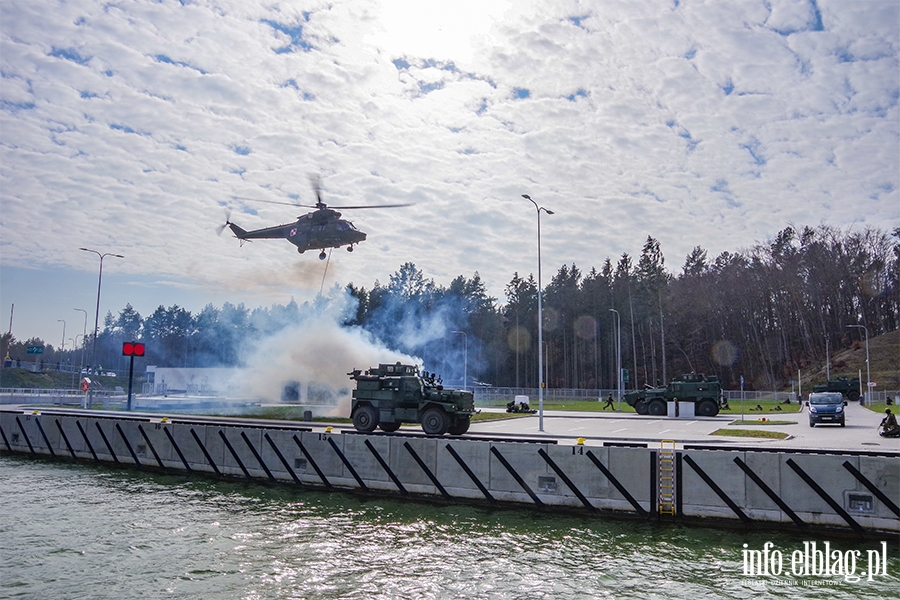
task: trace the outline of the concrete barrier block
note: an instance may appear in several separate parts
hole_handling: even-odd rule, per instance
[[[638,502],[645,508],[649,510],[651,501],[655,496],[656,490],[654,485],[651,491],[651,479],[650,450],[642,448],[608,447],[592,451],[605,465],[611,473],[634,498]],[[616,500],[627,500],[614,486],[609,486],[609,498]],[[598,450],[606,451],[607,455],[605,461]]]
[[[739,469],[738,465],[734,461],[735,457],[740,458],[746,465],[754,473],[780,498],[782,497],[780,472],[782,459],[780,455],[775,453],[748,452],[744,453],[730,452],[726,453],[734,466]],[[742,470],[740,471],[743,476],[746,493],[745,498],[745,504],[748,509],[764,511],[775,511],[780,514],[781,510],[775,502]],[[784,519],[790,519],[785,514]]]
[[[121,464],[132,465],[136,464],[156,466],[156,462],[137,428],[138,423],[130,420],[118,420],[109,423],[104,428],[115,452]]]
[[[485,500],[485,496],[473,481],[447,448],[451,448],[482,485],[487,489],[490,484],[491,462],[490,450],[491,442],[481,441],[472,441],[457,439],[438,439],[436,446],[437,477],[452,496]]]
[[[302,482],[303,480],[296,471],[293,456],[295,451],[299,453],[299,449],[290,437],[291,430],[261,430],[261,442],[262,446],[259,451],[260,455],[274,477],[281,481],[293,481],[293,477],[284,465],[279,455],[287,462],[289,467]],[[272,444],[278,449],[278,453],[273,449]]]
[[[856,458],[857,464],[853,465],[853,460],[847,459],[875,488],[881,492],[896,505],[900,505],[900,462],[897,458],[860,456]],[[892,520],[896,523],[895,529],[900,527],[900,518],[883,502],[874,497],[874,510],[870,516]],[[867,494],[876,496],[861,483],[857,489],[862,497]]]
[[[78,457],[84,459],[93,460],[94,458],[90,450],[88,443],[91,439],[89,432],[91,424],[87,419],[71,417],[61,421],[64,430]]]
[[[116,428],[117,423],[121,428],[125,423],[124,421],[102,418],[94,419],[94,424],[95,430],[98,425],[104,434],[100,438],[106,437],[102,447],[110,453],[115,455],[115,459],[121,464],[126,465],[135,464],[122,440],[122,437]]]
[[[166,423],[161,425],[162,432],[165,437],[180,465],[175,468],[183,468],[183,462],[178,454],[179,450],[191,469],[199,472],[212,473],[214,470],[191,432],[192,428],[196,432],[195,425]],[[205,448],[205,430],[201,430],[197,434]],[[217,467],[221,463],[216,463]]]
[[[9,418],[4,428],[4,432],[7,437],[7,440],[14,452],[18,452],[42,454],[49,454],[45,443],[41,437],[34,416],[30,414],[25,414],[18,412]]]
[[[222,474],[243,476],[233,459],[230,463],[225,463],[228,452],[222,439],[218,434],[220,427],[192,424],[188,426],[189,432],[193,432],[197,436],[191,435],[191,443],[201,451],[204,447],[206,452]],[[205,455],[201,454],[205,464],[209,464]]]
[[[373,435],[342,435],[343,446],[342,450],[349,463],[367,484],[378,482],[389,482],[391,478],[380,464],[366,444],[367,441],[385,462],[390,466],[391,450],[390,437],[375,434]],[[345,477],[352,477],[352,473],[345,466]]]
[[[582,494],[589,499],[604,499],[608,497],[611,484],[585,453],[590,450],[601,450],[601,448],[591,448],[583,446],[572,446],[550,445],[546,451],[548,456]],[[559,485],[563,487],[568,487],[560,477]],[[574,491],[570,490],[566,494],[575,497]],[[551,471],[556,475],[551,466]]]
[[[390,438],[391,451],[390,455],[391,459],[390,466],[401,481],[411,486],[416,486],[416,493],[438,494],[439,492],[424,470],[415,459],[407,446],[411,449],[433,475],[437,474],[437,464],[438,440],[433,438]],[[439,479],[442,486],[446,484]]]
[[[42,420],[41,415],[25,414],[21,418],[25,429],[28,433],[29,438],[36,453],[45,455],[58,454],[55,441],[58,439],[58,432],[55,428],[50,420]]]
[[[147,459],[146,464],[158,465],[154,456],[154,451],[163,463],[163,467],[169,469],[184,470],[184,466],[175,452],[171,443],[165,434],[162,422],[138,422],[137,438],[134,443],[137,449],[142,445],[146,446],[144,455]],[[139,432],[143,431],[146,437]]]
[[[225,468],[236,475],[245,476],[244,468],[251,478],[262,479],[268,479],[268,475],[254,452],[258,454],[262,443],[262,429],[230,427],[222,430],[231,448],[223,441],[225,448]],[[240,467],[242,463],[244,470]]]
[[[106,462],[116,462],[118,459],[118,455],[113,456],[113,452],[110,451],[111,445],[111,432],[108,420],[90,417],[78,420],[87,439],[97,456],[98,460]]]
[[[325,433],[302,432],[297,435],[312,460],[319,468],[330,482],[335,485],[358,487],[357,483],[349,472],[345,473],[344,465],[328,440],[332,439],[343,452],[343,436]],[[304,463],[307,469],[301,469],[306,473],[316,477],[315,470],[311,464]],[[306,458],[298,447],[295,456],[299,459]]]
[[[841,464],[849,459],[854,465],[859,463],[855,457],[835,455],[801,454],[782,455],[781,476],[781,486],[784,500],[793,510],[817,514],[822,513],[834,514],[834,510],[829,505],[788,463],[789,460],[801,468],[808,477],[831,498],[844,508],[844,500],[845,492],[858,490],[858,482]]]
[[[84,443],[83,438],[76,428],[74,418],[66,416],[59,416],[55,415],[47,421],[54,430],[58,433],[61,426],[76,458],[82,459],[90,459],[92,458]],[[61,433],[58,440],[62,451],[68,457],[72,456]]]
[[[688,456],[707,477],[738,506],[745,506],[746,488],[744,474],[733,461],[735,454],[730,452],[700,451],[682,451],[682,501],[684,506],[695,506],[718,507],[727,505],[695,469],[687,461]]]
[[[490,477],[489,489],[500,498],[508,498],[523,502],[533,502],[525,489],[515,478],[514,473],[537,495],[555,495],[559,493],[559,481],[557,476],[551,472],[549,466],[539,457],[538,450],[542,449],[546,452],[548,445],[542,444],[521,444],[500,442],[491,444]],[[504,465],[499,456],[503,457],[509,468]]]

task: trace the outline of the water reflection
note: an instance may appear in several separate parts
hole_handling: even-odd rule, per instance
[[[750,598],[761,591],[742,577],[742,543],[758,549],[768,540],[783,548],[797,548],[803,538],[788,535],[673,526],[559,515],[533,511],[432,504],[313,491],[294,487],[149,474],[142,472],[3,456],[0,460],[0,540],[0,578],[12,597],[117,598],[605,598]],[[815,598],[880,598],[896,592],[898,564],[896,541],[891,542],[890,576],[877,581],[818,588],[799,587],[767,588],[770,595]],[[835,541],[841,548],[872,548],[874,542]]]

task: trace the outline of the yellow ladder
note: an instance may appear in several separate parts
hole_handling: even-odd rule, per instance
[[[658,509],[660,514],[675,514],[675,454],[676,444],[674,440],[661,440],[660,445],[658,464]]]

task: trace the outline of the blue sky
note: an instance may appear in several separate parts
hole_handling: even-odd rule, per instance
[[[382,282],[409,260],[440,284],[478,271],[497,298],[514,273],[536,273],[534,206],[519,197],[525,192],[556,213],[542,220],[544,272],[548,278],[565,262],[585,270],[626,253],[637,256],[648,234],[659,239],[670,270],[677,271],[692,248],[701,244],[711,256],[752,246],[790,224],[892,228],[900,224],[900,5],[894,0],[690,1],[459,1],[435,8],[421,2],[140,1],[118,4],[84,1],[4,0],[0,22],[0,308],[5,326],[14,303],[13,333],[19,340],[38,335],[57,346],[66,319],[69,338],[82,331],[82,307],[94,315],[98,259],[78,247],[125,255],[125,259],[105,259],[101,316],[130,302],[145,317],[161,304],[195,310],[229,301],[255,307],[311,298],[320,290],[324,264],[280,241],[245,243],[214,233],[229,205],[233,221],[250,229],[289,222],[300,214],[290,207],[252,205],[237,198],[313,203],[309,174],[320,175],[326,200],[338,205],[414,203],[406,209],[346,213],[370,237],[352,254],[334,251],[325,286]]]

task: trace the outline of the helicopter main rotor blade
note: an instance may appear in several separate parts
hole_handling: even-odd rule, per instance
[[[318,175],[312,174],[314,175],[310,175],[310,181],[315,193],[318,205],[324,205],[321,195],[321,185],[320,180]]]
[[[236,196],[232,196],[235,199],[247,201],[264,203],[291,206],[296,207],[311,208],[315,207],[311,205],[305,205],[296,203],[279,201],[264,200],[252,198]]]
[[[341,210],[358,209],[392,208],[412,206],[414,204],[408,203],[402,204],[375,205],[349,206],[329,206],[329,208],[337,209]]]
[[[317,205],[309,205],[289,202],[265,200],[243,197],[233,196],[233,198],[241,200],[264,203],[304,208],[321,208],[326,205],[328,208],[341,210],[356,209],[389,208],[412,206],[411,203],[381,205],[340,206],[328,206],[321,202]]]

